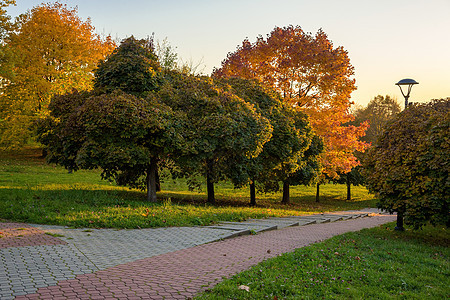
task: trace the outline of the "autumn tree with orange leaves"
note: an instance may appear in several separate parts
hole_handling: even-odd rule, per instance
[[[334,47],[326,34],[320,29],[315,35],[304,32],[300,27],[291,25],[283,28],[277,27],[265,38],[260,36],[252,44],[247,38],[235,51],[228,54],[221,67],[213,71],[213,77],[238,77],[248,79],[257,79],[262,84],[272,88],[279,92],[285,102],[309,115],[311,124],[314,130],[324,140],[325,150],[321,157],[324,175],[333,178],[338,177],[338,173],[346,173],[359,163],[354,155],[355,151],[363,152],[368,145],[358,139],[363,136],[368,126],[365,122],[359,126],[349,126],[345,124],[355,119],[350,112],[351,105],[350,96],[355,89],[354,69],[349,60],[347,51],[342,47]]]
[[[16,28],[4,41],[6,45],[14,54],[11,64],[13,68],[9,74],[0,74],[8,80],[8,84],[3,88],[0,103],[2,110],[0,117],[1,146],[21,146],[31,135],[30,129],[33,121],[48,114],[48,106],[53,95],[67,93],[73,89],[88,90],[92,88],[93,70],[101,60],[115,48],[115,44],[109,37],[104,39],[96,34],[90,20],[83,21],[77,14],[77,9],[68,7],[64,4],[56,2],[40,5],[19,16],[16,20]]]

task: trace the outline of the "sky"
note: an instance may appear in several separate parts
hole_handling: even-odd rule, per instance
[[[220,67],[222,60],[247,38],[253,43],[258,35],[266,36],[276,26],[299,25],[306,32],[316,33],[320,28],[324,31],[335,46],[342,46],[348,53],[351,63],[354,67],[357,90],[352,93],[352,100],[358,105],[364,106],[377,95],[389,95],[397,98],[400,104],[404,102],[402,94],[395,83],[404,78],[411,78],[420,83],[412,88],[410,102],[426,102],[432,99],[450,97],[450,0],[267,0],[60,0],[72,7],[78,7],[78,15],[84,20],[90,18],[98,33],[108,35],[119,40],[132,35],[138,38],[144,38],[155,33],[155,37],[160,40],[166,38],[183,60],[202,64],[204,73],[209,75],[214,67]],[[8,13],[14,17],[46,1],[28,0],[17,0],[17,6],[8,8]]]

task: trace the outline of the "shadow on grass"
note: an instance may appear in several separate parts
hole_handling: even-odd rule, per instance
[[[0,218],[19,222],[100,228],[139,228],[181,226],[209,225],[224,221],[241,221],[251,218],[279,217],[309,213],[314,207],[304,207],[297,202],[287,206],[275,204],[269,200],[261,201],[257,207],[251,207],[242,199],[235,199],[230,197],[218,198],[218,205],[208,205],[204,200],[206,196],[199,194],[174,193],[161,192],[160,202],[152,203],[145,201],[145,193],[133,190],[99,189],[64,189],[45,190],[33,188],[24,189],[18,188],[1,188],[0,193]],[[328,208],[324,206],[322,210]]]
[[[450,247],[450,233],[449,229],[442,225],[438,226],[433,226],[429,224],[425,226],[418,230],[414,230],[406,226],[406,231],[398,231],[394,230],[396,224],[395,222],[389,223],[379,227],[377,230],[372,230],[372,236],[378,238],[386,240],[390,239],[397,240],[401,240],[407,242],[412,242],[422,244],[447,247]]]
[[[158,203],[151,203],[146,200],[146,193],[137,190],[95,189],[87,189],[45,190],[33,188],[29,189],[9,188],[2,188],[0,191],[0,208],[10,210],[13,208],[19,209],[20,208],[24,209],[29,206],[36,208],[43,206],[57,207],[64,210],[68,207],[77,205],[86,206],[86,209],[115,206],[158,206],[170,199],[171,203],[181,205],[224,207],[249,207],[249,198],[242,196],[222,195],[218,195],[214,205],[206,203],[206,195],[202,193],[183,191],[163,191],[158,193]],[[305,195],[292,197],[290,204],[281,204],[279,200],[279,195],[269,194],[257,200],[256,208],[296,210],[303,211],[319,211],[342,210],[356,209],[374,206],[374,200],[353,201],[340,200],[338,196],[323,196],[320,203],[316,203],[314,196]]]

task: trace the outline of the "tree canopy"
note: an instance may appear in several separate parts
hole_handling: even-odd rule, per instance
[[[162,102],[171,107],[176,114],[181,129],[177,134],[182,135],[184,143],[182,149],[175,154],[175,161],[184,174],[193,179],[198,174],[205,176],[207,180],[208,202],[214,203],[215,199],[214,192],[214,183],[221,179],[225,178],[226,161],[231,157],[241,155],[250,158],[258,156],[263,149],[263,145],[269,140],[272,134],[272,128],[268,119],[261,115],[252,104],[248,103],[233,93],[224,89],[216,84],[211,78],[194,76],[172,71],[166,73],[165,83],[158,92]]]
[[[308,118],[305,114],[297,111],[281,101],[279,94],[272,90],[261,86],[257,81],[238,78],[228,78],[217,80],[221,85],[228,86],[232,92],[253,105],[260,114],[268,119],[273,129],[272,136],[268,142],[264,144],[262,152],[256,157],[246,157],[239,154],[228,158],[226,169],[232,182],[238,187],[250,183],[251,204],[255,206],[256,202],[255,194],[257,185],[262,192],[277,191],[279,187],[279,182],[285,181],[289,176],[303,166],[305,162],[305,153],[309,148],[314,135],[310,126]]]
[[[99,65],[95,72],[95,89],[91,92],[74,92],[54,97],[51,103],[51,116],[40,126],[40,141],[49,149],[49,160],[63,165],[72,170],[80,168],[101,168],[103,178],[114,179],[117,183],[134,187],[147,187],[149,201],[156,201],[155,179],[158,162],[163,159],[173,161],[185,176],[193,179],[198,173],[207,177],[208,200],[214,202],[214,183],[225,176],[223,171],[226,158],[232,155],[244,155],[249,158],[257,156],[271,136],[272,128],[269,121],[258,113],[253,106],[232,93],[216,85],[210,78],[187,75],[176,71],[154,72],[161,70],[156,58],[144,42],[131,38],[124,40],[118,48]],[[124,75],[114,70],[123,63],[127,64],[133,62]]]
[[[10,82],[4,89],[0,99],[3,110],[0,117],[2,121],[1,132],[1,144],[5,146],[19,145],[31,136],[30,128],[33,121],[48,114],[48,106],[53,95],[70,92],[74,88],[81,90],[87,90],[92,88],[93,71],[99,60],[103,59],[115,47],[110,38],[103,39],[95,33],[89,19],[85,21],[78,17],[76,8],[72,9],[63,4],[57,2],[40,5],[19,16],[16,22],[17,29],[12,32],[5,41],[6,45],[14,54],[12,71],[13,77],[9,78]]]
[[[97,89],[104,89],[109,92],[118,89],[130,94],[140,94],[157,89],[157,75],[161,70],[157,57],[154,53],[153,45],[151,40],[137,40],[132,36],[123,40],[119,46],[105,60],[100,62],[95,72],[95,78],[94,82]]]
[[[398,212],[404,215],[406,224],[410,224],[417,228],[429,221],[434,225],[441,224],[450,225],[449,205],[450,201],[450,192],[449,171],[450,167],[449,154],[450,99],[446,98],[423,104],[413,104],[389,122],[384,132],[373,147],[368,151],[365,163],[365,174],[369,190],[375,193],[379,201],[379,207],[392,212]]]
[[[362,123],[366,121],[369,123],[369,128],[367,128],[365,135],[360,139],[368,143],[374,143],[381,134],[386,123],[396,115],[401,112],[401,108],[396,99],[393,98],[388,95],[384,96],[378,95],[371,100],[365,108],[356,109],[354,113],[355,117],[355,121],[351,123],[355,125]]]
[[[334,47],[326,34],[320,30],[314,35],[303,32],[302,28],[291,26],[281,28],[276,26],[266,38],[259,36],[253,44],[247,39],[233,52],[228,54],[221,67],[213,72],[214,77],[239,77],[247,79],[256,79],[262,84],[272,88],[279,92],[285,102],[289,103],[295,108],[308,114],[314,131],[323,138],[325,151],[321,156],[321,162],[327,175],[331,177],[337,177],[339,172],[349,172],[358,162],[353,153],[357,151],[363,151],[367,145],[359,140],[367,127],[367,123],[360,126],[345,126],[344,124],[354,119],[349,110],[351,105],[350,96],[351,92],[356,89],[354,78],[354,69],[350,62],[347,52],[341,47]]]

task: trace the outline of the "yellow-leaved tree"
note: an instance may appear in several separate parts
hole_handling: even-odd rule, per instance
[[[0,132],[1,136],[0,145],[4,147],[18,147],[28,141],[32,135],[32,125],[35,120],[48,114],[48,105],[53,95],[67,93],[73,89],[82,90],[90,90],[93,85],[93,70],[101,59],[113,51],[115,44],[110,37],[103,38],[97,34],[89,19],[83,21],[77,14],[77,9],[57,2],[40,5],[19,16],[16,20],[16,30],[9,35],[5,42],[7,47],[14,53],[12,64],[12,75],[8,79],[8,84],[1,89],[0,104],[2,111],[0,117]]]

